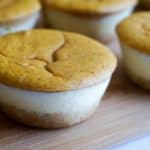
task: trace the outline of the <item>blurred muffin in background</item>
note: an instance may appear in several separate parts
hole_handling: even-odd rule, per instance
[[[124,64],[126,71],[126,72],[131,79],[136,83],[142,87],[150,90],[150,12],[145,12],[147,11],[143,12],[140,12],[136,13],[125,20],[121,23],[119,25],[117,29],[120,41],[121,41],[121,43],[123,51],[123,56]]]
[[[0,3],[0,35],[3,35],[11,32],[15,32],[23,30],[26,30],[34,27],[36,24],[38,20],[39,16],[40,8],[41,8],[40,4],[38,0],[1,0]]]
[[[67,0],[69,1],[63,0],[41,0],[44,8],[44,14],[47,25],[50,27],[76,32],[82,33],[97,39],[104,43],[108,43],[111,42],[115,34],[115,28],[118,23],[125,18],[130,15],[134,8],[137,3],[137,0],[98,0]]]

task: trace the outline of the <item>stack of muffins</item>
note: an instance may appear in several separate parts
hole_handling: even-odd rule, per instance
[[[150,89],[150,26],[150,12],[145,12],[137,13],[128,18],[137,4],[137,0],[86,0],[23,0],[1,0],[0,7],[0,96],[0,107],[3,112],[13,119],[26,125],[44,128],[59,128],[71,126],[89,118],[96,110],[111,80],[112,75],[117,65],[117,60],[113,53],[106,47],[102,44],[107,44],[113,41],[116,34],[115,30],[117,29],[117,33],[123,50],[124,62],[127,74],[132,80],[146,89]],[[42,12],[47,26],[56,29],[31,29],[37,24]],[[86,36],[94,37],[95,40]]]

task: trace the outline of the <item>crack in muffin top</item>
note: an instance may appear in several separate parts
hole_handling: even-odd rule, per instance
[[[41,6],[40,5],[39,0],[0,0],[0,24],[6,23],[9,22],[13,20],[17,20],[21,18],[21,17],[25,17],[35,12],[40,10]]]
[[[144,11],[146,12],[140,12],[136,13],[129,17],[119,24],[117,29],[119,37],[120,37],[121,41],[128,45],[129,46],[130,46],[141,52],[143,52],[147,54],[150,54],[150,12]]]
[[[73,33],[57,31],[53,30],[41,29],[35,29],[28,31],[15,33],[7,35],[0,37],[0,83],[15,87],[31,90],[52,92],[59,91],[63,91],[77,89],[86,87],[102,82],[107,79],[111,76],[116,66],[116,59],[114,55],[105,47],[96,41],[82,35]]]
[[[128,7],[133,6],[137,4],[137,0],[41,0],[44,6],[45,6],[56,9],[60,9],[64,11],[76,13],[83,14],[92,14],[96,15],[108,13],[112,13],[123,10],[124,9]]]

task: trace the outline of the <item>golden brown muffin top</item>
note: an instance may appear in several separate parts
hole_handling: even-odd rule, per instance
[[[79,13],[92,14],[105,14],[114,12],[119,11],[125,9],[125,8],[133,5],[133,6],[137,4],[137,0],[41,0],[45,6],[56,9],[60,9],[64,11],[71,12]]]
[[[141,52],[146,52],[144,53],[150,54],[150,12],[140,12],[133,14],[133,15],[126,19],[122,22],[119,25],[117,29],[118,34],[122,42],[124,42],[124,44],[126,44]]]
[[[116,59],[112,53],[105,47],[96,41],[82,35],[73,33],[63,32],[52,30],[40,29],[23,32],[20,32],[7,35],[0,37],[0,83],[12,86],[31,90],[48,91],[62,91],[76,89],[85,87],[93,85],[103,81],[109,78],[113,72],[116,66]]]
[[[6,23],[13,20],[13,21],[16,20],[20,19],[21,17],[25,17],[39,10],[40,10],[40,5],[39,0],[0,0],[0,24]]]

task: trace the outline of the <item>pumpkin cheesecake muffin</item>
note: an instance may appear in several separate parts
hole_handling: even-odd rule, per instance
[[[0,0],[0,35],[3,35],[12,32],[14,32],[29,29],[35,26],[36,23],[39,17],[40,5],[39,1],[37,0]]]
[[[45,19],[47,23],[50,27],[53,27],[59,29],[69,30],[70,31],[82,33],[95,38],[98,40],[102,41],[104,43],[110,43],[114,37],[115,33],[114,31],[116,26],[121,20],[130,15],[133,9],[137,3],[137,0],[85,0],[41,0],[44,8]]]
[[[116,59],[112,53],[105,47],[99,43],[93,40],[78,34],[42,29],[36,29],[38,30],[33,30],[6,35],[0,38],[0,105],[2,110],[9,116],[14,119],[27,125],[45,128],[57,128],[66,127],[78,123],[92,115],[98,106],[103,95],[110,81],[113,72],[116,66]]]
[[[127,74],[128,74],[131,79],[142,87],[147,88],[145,89],[150,89],[150,12],[138,12],[140,13],[136,13],[132,16],[123,21],[118,27],[117,29],[118,33],[121,43],[123,51],[124,64],[126,69]]]

